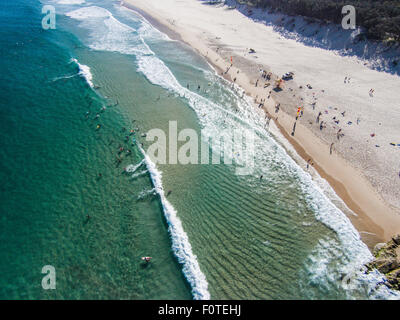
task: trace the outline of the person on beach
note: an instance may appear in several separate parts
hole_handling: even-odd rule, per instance
[[[301,112],[302,112],[302,108],[300,107],[298,107],[296,116],[296,120],[298,120],[299,117]]]
[[[371,88],[369,92],[370,97],[373,97],[374,91],[375,90]]]
[[[339,129],[337,133],[337,137],[338,141],[340,138],[341,137],[345,134],[341,133],[342,131],[342,129]]]
[[[330,156],[332,153],[334,143],[331,143],[330,148]]]
[[[332,118],[336,124],[339,124],[340,122],[337,118],[336,120],[336,116]]]
[[[297,122],[295,120],[293,128],[291,135],[294,136]]]
[[[322,113],[320,111],[316,119],[316,123],[319,123],[320,115],[321,117]]]
[[[269,127],[270,122],[271,118],[272,117],[268,117],[266,124],[267,127]]]

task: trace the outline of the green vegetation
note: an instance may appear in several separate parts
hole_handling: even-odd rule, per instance
[[[366,32],[365,34],[367,38],[375,40],[381,40],[391,42],[400,42],[400,0],[390,0],[386,1],[378,0],[249,0],[247,1],[236,1],[239,3],[245,3],[255,6],[273,9],[289,15],[299,15],[324,21],[325,22],[331,22],[341,24],[343,16],[341,13],[342,7],[346,5],[353,5],[356,10],[356,24],[365,28]]]

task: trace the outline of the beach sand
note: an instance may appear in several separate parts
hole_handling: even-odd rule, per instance
[[[220,75],[240,86],[254,101],[255,107],[259,106],[260,100],[265,99],[263,108],[304,161],[297,162],[307,170],[316,169],[320,176],[328,181],[337,194],[356,215],[347,214],[369,248],[378,242],[387,241],[395,234],[400,232],[400,148],[389,144],[400,143],[400,77],[369,69],[358,59],[340,56],[331,51],[307,46],[293,40],[284,38],[270,27],[254,21],[236,10],[221,5],[215,6],[196,0],[179,1],[175,0],[152,1],[146,0],[128,0],[120,3],[140,13],[156,27],[174,39],[183,41],[207,59]],[[293,80],[286,81],[282,91],[273,91],[274,80],[292,70],[295,75]],[[304,114],[296,122],[295,135],[291,135],[299,105],[303,107]],[[273,73],[270,82],[261,77],[260,69]],[[339,128],[344,135],[338,139],[337,134]],[[275,106],[280,103],[279,112],[275,112]],[[320,131],[321,121],[327,126]],[[249,48],[253,48],[257,52],[249,54]],[[368,93],[372,87],[375,91],[372,96]],[[321,111],[319,123],[315,120]],[[345,83],[345,77],[350,77],[350,81]],[[264,88],[265,83],[270,83],[270,87]],[[305,168],[309,159],[310,169]],[[339,125],[333,121],[339,119]]]

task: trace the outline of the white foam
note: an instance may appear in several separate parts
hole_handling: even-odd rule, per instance
[[[138,196],[138,200],[142,200],[150,196],[153,196],[157,194],[157,192],[155,188],[154,188],[150,190],[144,190],[140,192]]]
[[[168,224],[168,229],[171,236],[172,244],[172,249],[179,262],[183,265],[183,273],[190,284],[192,289],[193,298],[197,300],[206,300],[210,299],[210,294],[208,291],[208,284],[204,275],[201,270],[196,257],[193,253],[188,237],[184,230],[180,220],[175,209],[166,198],[164,192],[162,184],[162,174],[140,146],[138,147],[143,154],[145,163],[150,175],[155,190],[159,194],[165,217]]]
[[[129,165],[125,168],[125,172],[129,173],[133,173],[143,165],[144,161],[142,159],[142,161],[135,165],[131,164]]]
[[[136,173],[131,176],[132,179],[135,179],[148,173],[148,172],[147,170],[143,170],[143,171]]]
[[[60,80],[72,78],[78,75],[75,74],[73,75],[68,75],[54,78],[52,81],[53,82],[55,82]]]
[[[95,6],[92,6],[88,7],[84,7],[67,13],[66,15],[74,19],[83,21],[87,19],[94,18],[103,18],[112,17],[111,13],[107,10],[101,7]]]
[[[141,25],[138,31],[144,36],[155,39],[159,40],[170,41],[176,41],[169,38],[166,34],[161,32],[157,29],[152,26],[145,17],[144,17],[138,12],[134,10],[124,6],[119,6],[115,5],[116,9],[120,11],[124,16],[125,17],[132,19],[132,12],[141,19],[140,20]],[[133,18],[133,21],[137,22],[137,20]]]
[[[85,0],[60,0],[56,2],[59,4],[64,5],[79,5],[85,3]]]
[[[343,288],[347,299],[365,299],[365,295],[373,299],[400,299],[400,293],[391,290],[383,283],[387,282],[384,276],[376,270],[366,274],[366,267],[358,263],[358,261],[347,255],[343,256],[343,252],[342,245],[334,239],[325,238],[320,240],[313,253],[308,258],[305,271],[308,274],[300,279],[307,279],[308,283],[300,283],[310,289],[310,283],[318,286],[327,292],[335,292],[331,289]],[[306,298],[312,299],[316,298],[313,294],[312,290],[305,290]]]
[[[76,63],[78,65],[79,69],[79,75],[80,75],[85,78],[85,79],[89,85],[89,86],[93,88],[94,86],[92,80],[93,80],[93,76],[90,70],[90,67],[86,65],[80,64],[77,59],[73,58],[72,61]]]
[[[111,12],[103,8],[95,6],[91,6],[78,9],[67,13],[66,15],[81,22],[81,26],[91,31],[88,46],[94,50],[115,52],[119,52],[125,54],[141,55],[152,54],[152,52],[139,36],[134,28],[122,23],[115,19]]]

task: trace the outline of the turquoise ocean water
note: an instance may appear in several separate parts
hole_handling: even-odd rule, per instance
[[[326,191],[295,163],[282,146],[285,142],[271,134],[265,126],[264,119],[234,87],[216,75],[214,70],[188,47],[167,37],[138,14],[120,6],[118,1],[95,0],[91,1],[57,0],[45,2],[16,0],[0,2],[1,47],[0,104],[0,174],[2,183],[0,197],[0,299],[341,299],[394,298],[399,297],[381,284],[382,276],[376,273],[366,275],[360,266],[372,257],[348,219],[327,195]],[[224,130],[251,130],[256,136],[254,173],[248,175],[236,175],[236,165],[156,164],[147,154],[151,142],[141,135],[152,129],[161,129],[168,133],[169,121],[177,121],[178,130],[189,128],[206,137],[214,137]],[[46,3],[56,8],[56,30],[43,30],[41,9]],[[55,290],[44,290],[41,285],[44,265],[55,266],[57,286]],[[153,256],[151,264],[142,263],[141,256]],[[131,144],[134,136],[138,143]]]

